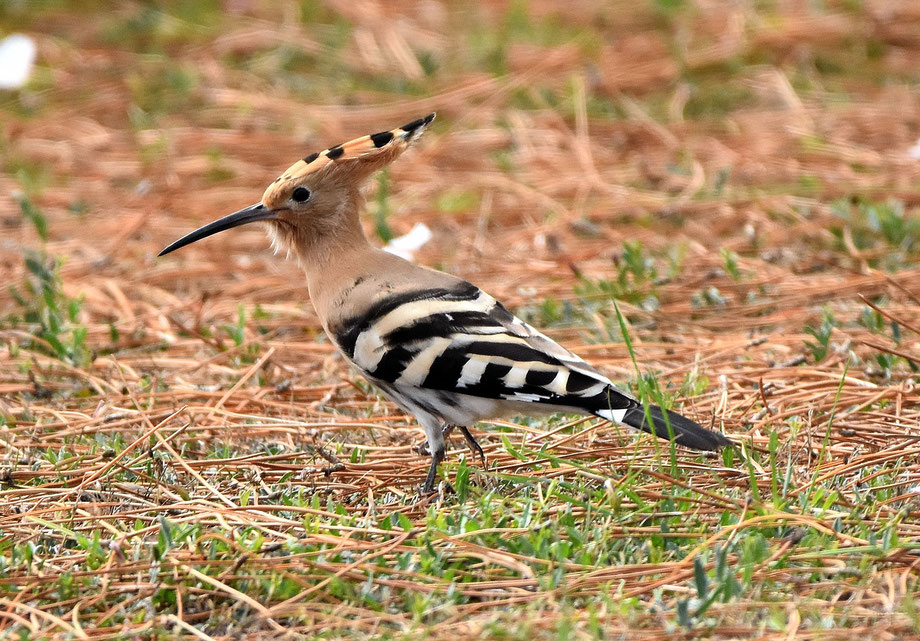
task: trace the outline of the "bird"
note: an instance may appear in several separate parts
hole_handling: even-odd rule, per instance
[[[439,464],[445,459],[446,439],[456,427],[485,464],[484,451],[468,428],[476,422],[507,416],[562,412],[591,415],[640,430],[695,450],[716,451],[731,444],[727,437],[673,411],[651,404],[643,404],[581,358],[511,313],[503,304],[477,286],[457,276],[423,267],[371,245],[359,220],[363,202],[360,189],[369,176],[393,162],[429,128],[435,117],[433,113],[393,129],[368,135],[310,154],[293,164],[267,187],[259,202],[196,229],[161,250],[159,257],[221,231],[259,221],[266,221],[273,248],[294,258],[305,273],[309,295],[324,331],[348,362],[404,411],[416,418],[428,439],[418,450],[430,454],[431,463],[421,492],[434,492]]]

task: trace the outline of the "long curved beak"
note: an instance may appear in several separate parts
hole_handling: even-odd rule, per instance
[[[267,208],[260,202],[211,222],[193,231],[172,243],[160,252],[157,256],[162,256],[204,238],[222,231],[253,222],[277,219],[277,213]]]

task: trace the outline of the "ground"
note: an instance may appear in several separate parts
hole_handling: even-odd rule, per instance
[[[25,32],[39,46],[37,65],[27,86],[0,94],[0,639],[109,638],[663,639],[667,638],[902,639],[920,634],[920,500],[917,364],[920,359],[920,6],[911,0],[715,0],[418,2],[352,1],[115,3],[14,0],[0,4],[0,35]],[[354,137],[396,126],[432,111],[439,116],[419,145],[368,186],[366,231],[380,245],[424,222],[434,234],[414,260],[470,279],[635,393],[663,402],[729,436],[735,447],[711,458],[592,419],[520,417],[473,426],[489,458],[485,469],[456,437],[441,471],[458,493],[419,497],[428,460],[416,453],[423,431],[349,369],[322,334],[297,265],[272,254],[262,229],[235,229],[159,259],[156,252],[194,227],[257,201],[266,185],[298,158]]]

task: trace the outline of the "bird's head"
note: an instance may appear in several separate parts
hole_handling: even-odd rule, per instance
[[[316,153],[311,154],[293,164],[266,189],[260,202],[218,219],[193,231],[174,242],[160,252],[161,256],[218,232],[249,223],[260,221],[270,221],[273,240],[278,248],[290,250],[300,242],[333,230],[341,222],[343,208],[352,207],[360,186],[368,176],[392,162],[424,132],[436,116],[432,113],[395,129],[361,137]]]

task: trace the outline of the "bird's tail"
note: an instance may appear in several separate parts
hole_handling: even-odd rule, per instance
[[[732,444],[721,434],[705,428],[693,421],[673,411],[663,409],[655,405],[650,405],[647,409],[652,421],[647,418],[645,408],[640,407],[627,410],[620,422],[634,428],[657,436],[664,439],[670,439],[672,432],[675,443],[698,450],[715,451]]]

